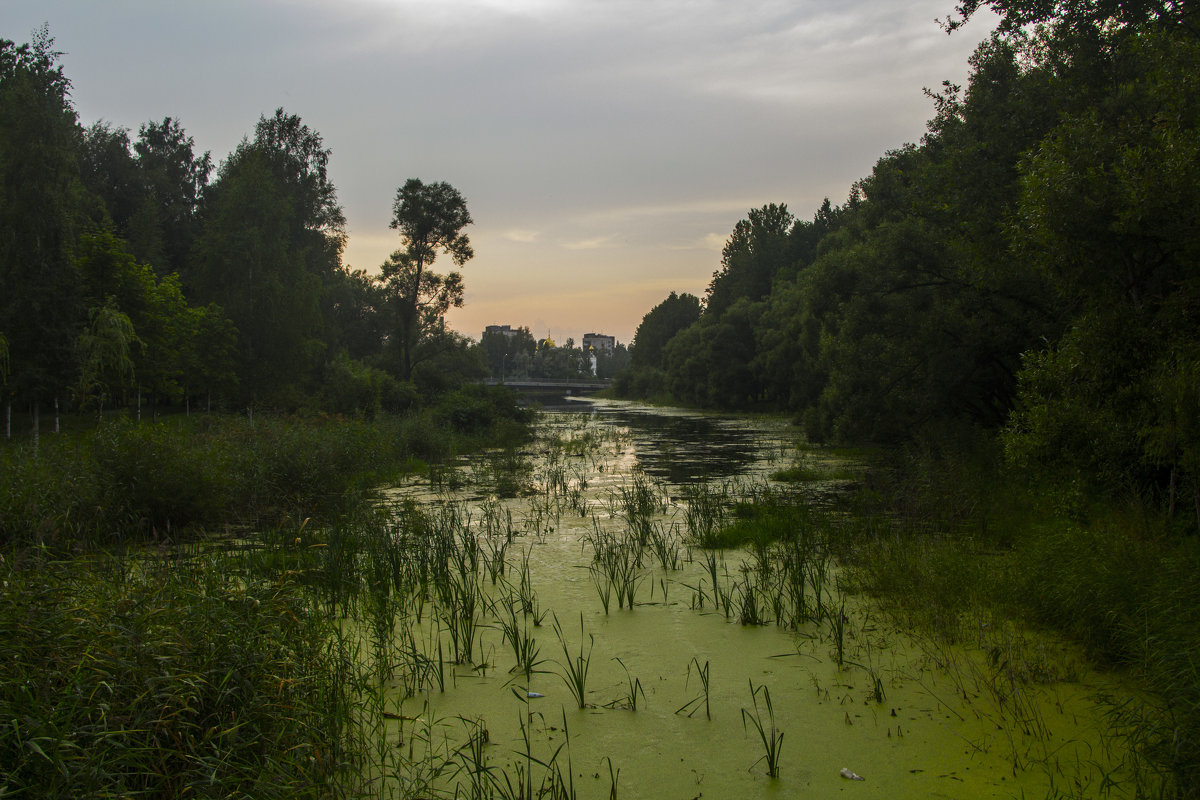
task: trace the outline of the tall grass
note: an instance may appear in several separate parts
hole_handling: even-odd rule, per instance
[[[376,486],[408,470],[484,444],[487,429],[459,429],[450,424],[456,417],[427,411],[416,416],[384,418],[370,423],[334,417],[173,417],[154,422],[110,421],[89,429],[42,437],[38,452],[20,442],[0,444],[0,472],[7,478],[0,483],[0,545],[47,545],[60,548],[106,546],[129,540],[178,540],[225,525],[256,527],[320,514],[331,515],[352,507]],[[497,423],[502,441],[516,441],[518,421],[505,419]]]
[[[5,653],[0,699],[0,794],[19,797],[145,796],[170,797],[211,793],[260,797],[326,797],[334,784],[354,784],[362,754],[350,698],[358,677],[352,659],[295,584],[232,579],[207,559],[75,559],[69,562],[30,560],[17,563],[7,555],[0,567],[0,648]]]
[[[485,567],[499,580],[512,523],[492,518],[481,539],[460,509],[381,508],[369,503],[375,485],[444,455],[479,447],[489,435],[511,446],[524,423],[476,403],[465,417],[442,411],[365,423],[337,418],[189,418],[137,424],[123,420],[69,434],[43,437],[39,454],[16,442],[0,445],[0,717],[0,795],[18,797],[128,796],[360,797],[427,792],[451,755],[430,750],[425,761],[392,746],[393,702],[427,688],[445,688],[445,657],[440,627],[417,633],[425,607],[432,602],[448,623],[454,659],[468,661],[484,609],[478,602]],[[504,423],[490,431],[488,417]]]

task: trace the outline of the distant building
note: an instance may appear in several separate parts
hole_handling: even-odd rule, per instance
[[[503,334],[505,337],[510,339],[519,333],[519,329],[514,329],[509,325],[489,325],[485,327],[484,335],[489,334]]]
[[[616,341],[615,337],[607,335],[594,333],[588,333],[583,336],[582,343],[582,348],[585,352],[591,349],[598,353],[602,352],[611,355],[615,349]]]

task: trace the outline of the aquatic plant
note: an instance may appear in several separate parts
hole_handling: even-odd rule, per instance
[[[667,509],[661,493],[649,478],[643,472],[635,471],[631,483],[618,488],[615,498],[616,511],[625,521],[628,530],[640,548],[645,548],[651,539],[654,517]]]
[[[766,762],[768,777],[778,778],[784,733],[777,729],[770,693],[765,684],[756,687],[749,681],[753,706],[753,710],[742,708],[741,712],[744,730],[748,722],[755,728],[763,747],[764,753],[755,763]],[[759,704],[760,693],[763,703],[761,710]],[[763,720],[763,711],[767,713]]]
[[[696,673],[701,685],[701,692],[695,697],[676,710],[675,714],[686,712],[688,717],[692,717],[702,705],[707,719],[711,720],[710,697],[710,665],[708,660],[701,666],[697,657],[693,657],[688,665],[687,682],[690,682],[693,666],[695,667]]]
[[[680,541],[677,532],[677,526],[673,523],[668,526],[661,523],[654,523],[649,526],[648,535],[648,543],[651,550],[655,555],[664,570],[679,570],[681,566]]]
[[[487,800],[494,797],[494,787],[497,780],[497,767],[489,763],[486,747],[490,740],[490,734],[482,719],[470,719],[458,717],[466,730],[466,742],[454,750],[454,755],[457,762],[451,777],[458,778],[465,773],[468,794],[464,796],[470,800]],[[456,797],[459,796],[456,787]]]
[[[714,601],[717,601],[718,595],[719,580],[718,567],[718,552],[714,549],[708,549],[703,552],[704,563],[711,581],[713,592]]]
[[[835,661],[839,668],[843,665],[845,652],[845,637],[847,618],[845,611],[845,598],[843,595],[840,608],[835,612],[830,614],[829,622],[831,635],[835,646]]]
[[[742,625],[763,625],[765,621],[761,615],[759,604],[759,593],[755,582],[749,575],[744,573],[744,579],[734,583],[732,590],[738,597],[739,620]]]
[[[522,613],[530,616],[535,627],[541,627],[546,612],[540,606],[537,595],[533,587],[530,568],[530,549],[525,549],[522,553],[516,596],[520,603]]]
[[[619,608],[627,607],[633,609],[638,587],[644,579],[639,558],[640,548],[632,535],[620,537],[613,533],[602,530],[597,519],[593,516],[593,532],[587,538],[593,549],[593,559],[589,568],[607,614],[611,597],[615,591]]]
[[[614,585],[612,574],[606,570],[601,562],[594,561],[588,566],[589,574],[598,593],[605,615],[609,614]]]
[[[717,534],[723,525],[726,507],[729,497],[728,486],[723,486],[720,490],[707,483],[699,483],[683,487],[684,508],[684,521],[688,544],[704,548],[715,548],[719,546]]]
[[[502,509],[498,502],[488,502],[483,505],[483,533],[478,542],[484,553],[484,559],[489,577],[493,585],[504,575],[506,564],[506,554],[515,537],[511,509]]]
[[[592,649],[594,644],[594,635],[588,634],[588,648],[584,649],[582,638],[584,634],[583,616],[581,611],[580,616],[581,641],[578,654],[572,655],[556,615],[553,620],[553,627],[563,651],[563,661],[554,660],[561,670],[558,674],[567,686],[580,708],[588,708],[587,695],[587,683]]]
[[[455,663],[468,664],[472,662],[476,634],[482,624],[481,592],[476,574],[472,572],[456,573],[450,573],[447,581],[439,587],[439,618],[450,635]]]
[[[519,616],[517,612],[520,600],[510,599],[506,605],[508,615],[500,619],[500,623],[504,640],[508,642],[513,651],[515,663],[510,672],[521,671],[527,683],[531,676],[544,661],[538,658],[540,649],[535,638],[528,631],[529,616],[522,612]]]
[[[533,732],[534,719],[545,720],[541,713],[530,711],[528,693],[514,688],[513,693],[523,704],[523,712],[518,718],[523,748],[516,752],[520,760],[515,763],[511,775],[508,770],[493,774],[491,788],[500,800],[530,800],[546,798],[550,800],[575,800],[574,773],[570,763],[570,736],[565,710],[562,717],[563,742],[546,757],[534,756]],[[565,778],[559,759],[565,749],[567,753],[567,774]]]
[[[639,678],[631,676],[627,667],[619,657],[612,658],[621,666],[624,672],[626,683],[624,696],[605,705],[606,708],[622,708],[637,711],[639,695],[645,702],[645,694]]]

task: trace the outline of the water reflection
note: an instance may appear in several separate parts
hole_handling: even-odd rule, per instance
[[[763,441],[762,431],[738,424],[733,420],[672,409],[665,409],[615,401],[581,399],[563,409],[574,412],[589,411],[597,422],[627,430],[631,438],[636,460],[645,473],[656,479],[677,485],[729,478],[739,475],[760,457],[763,449],[773,444]]]
[[[745,431],[719,425],[706,418],[656,416],[627,412],[609,413],[615,423],[627,427],[632,437],[638,462],[645,472],[653,477],[675,485],[736,476],[754,460],[758,448],[755,440]]]

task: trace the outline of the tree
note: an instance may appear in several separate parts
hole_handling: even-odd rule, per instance
[[[680,331],[697,322],[701,315],[701,302],[697,296],[687,293],[679,295],[672,291],[667,298],[652,309],[644,316],[635,333],[630,358],[631,365],[635,368],[662,368],[663,351],[669,341]]]
[[[536,350],[536,343],[528,327],[521,327],[508,332],[498,331],[485,331],[481,337],[479,347],[488,366],[492,377],[498,380],[528,378],[528,367]]]
[[[364,270],[344,270],[333,283],[328,294],[330,339],[335,351],[345,350],[351,359],[360,360],[378,357],[387,338],[386,308],[387,298],[382,285]]]
[[[222,163],[217,179],[206,195],[204,229],[198,244],[195,281],[199,303],[217,303],[234,323],[238,332],[238,384],[247,401],[290,406],[299,403],[303,385],[318,374],[330,350],[326,322],[331,313],[330,290],[343,274],[340,259],[345,240],[343,215],[327,173],[329,153],[319,135],[280,108],[272,118],[260,118],[253,141],[246,140]]]
[[[745,298],[753,302],[760,300],[769,293],[775,274],[792,261],[791,240],[790,234],[795,221],[785,204],[771,204],[749,211],[747,219],[739,220],[722,251],[721,268],[715,272],[707,291],[706,313],[719,315],[736,300]]]
[[[129,317],[109,303],[92,309],[90,315],[90,324],[80,336],[78,342],[80,370],[75,395],[81,409],[95,403],[98,417],[102,418],[106,401],[115,396],[119,396],[133,384],[135,372],[133,350],[139,342]]]
[[[412,374],[416,347],[422,339],[441,329],[443,316],[450,307],[461,307],[463,294],[462,275],[454,270],[443,276],[429,271],[440,252],[447,255],[460,267],[474,255],[468,238],[461,230],[472,222],[463,196],[448,183],[440,182],[427,185],[418,179],[409,179],[397,190],[390,227],[399,231],[403,247],[395,252],[383,266],[380,280],[385,287],[395,315],[395,336],[400,355],[400,378],[407,380]]]
[[[1065,334],[1028,353],[1021,374],[1020,405],[1007,430],[1006,447],[1013,462],[1067,475],[1075,484],[1164,498],[1167,510],[1174,513],[1180,488],[1191,488],[1200,525],[1200,444],[1194,432],[1200,427],[1200,410],[1190,385],[1200,349],[1200,281],[1194,268],[1200,258],[1200,237],[1194,223],[1200,208],[1200,41],[1177,32],[1155,30],[1114,42],[1114,89],[1102,101],[1067,115],[1023,165],[1015,246],[1045,277],[1058,304],[1071,313]]]
[[[480,351],[468,338],[451,330],[444,331],[438,330],[425,337],[418,346],[419,357],[414,360],[411,382],[425,398],[432,399],[457,389],[465,384],[478,382],[487,377],[488,370]]]
[[[190,395],[196,391],[204,391],[207,411],[211,411],[213,394],[226,397],[232,396],[238,387],[238,377],[236,372],[238,331],[219,306],[211,304],[202,307],[189,309],[188,335],[185,339],[182,357],[182,383],[186,405],[190,412]]]
[[[9,398],[21,396],[33,405],[36,433],[38,404],[68,386],[74,374],[76,336],[84,320],[71,250],[78,207],[78,125],[69,98],[70,83],[64,75],[47,29],[43,27],[31,44],[19,45],[0,39],[0,331],[7,338],[10,368]]]
[[[1151,22],[1180,23],[1195,31],[1194,6],[1184,0],[965,0],[956,7],[958,17],[949,19],[944,23],[948,31],[953,31],[960,27],[982,7],[989,7],[1001,17],[1001,29],[1006,32],[1018,31],[1026,26],[1051,22],[1063,22],[1074,28],[1087,26],[1101,27],[1110,22],[1126,25],[1141,25]]]
[[[596,354],[596,377],[603,379],[610,379],[614,378],[628,367],[630,362],[630,351],[625,344],[617,342],[611,352],[601,351]]]
[[[754,303],[746,298],[740,298],[720,317],[704,315],[699,322],[685,329],[670,340],[664,351],[663,361],[667,379],[667,387],[673,397],[688,404],[724,409],[745,409],[754,404],[759,397],[760,387],[750,367],[754,354],[755,340],[754,323],[762,314],[762,303]]]
[[[127,232],[134,254],[142,260],[157,265],[160,269],[186,274],[198,228],[198,211],[213,168],[209,152],[195,156],[193,138],[187,135],[177,119],[166,117],[160,122],[149,122],[140,126],[138,138],[133,147],[141,181],[141,201],[127,224]]]
[[[145,190],[143,177],[132,152],[128,128],[115,127],[104,121],[99,121],[83,131],[81,151],[81,167],[83,183],[94,199],[94,205],[89,215],[93,223],[98,227],[111,226],[118,236],[128,238],[130,222],[143,201]]]

